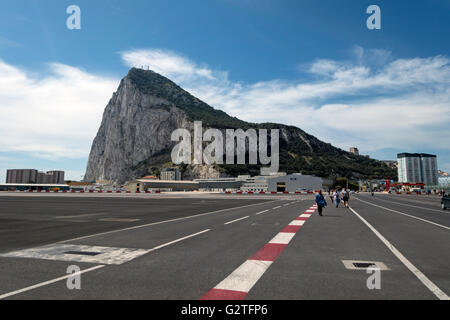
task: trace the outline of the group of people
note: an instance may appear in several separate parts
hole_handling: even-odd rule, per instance
[[[344,188],[343,189],[339,189],[329,190],[329,195],[331,202],[335,204],[336,208],[338,208],[341,201],[343,201],[345,208],[349,208],[350,191],[348,189]],[[320,216],[322,216],[322,212],[324,207],[328,205],[322,193],[322,190],[319,190],[318,194],[316,196],[316,203],[318,208],[318,212]]]

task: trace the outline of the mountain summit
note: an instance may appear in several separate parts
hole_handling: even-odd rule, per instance
[[[105,109],[100,127],[92,145],[84,181],[104,180],[119,184],[149,174],[158,174],[162,167],[170,165],[170,152],[175,143],[171,141],[171,134],[175,129],[184,128],[193,131],[193,121],[202,121],[203,128],[232,129],[280,129],[280,171],[289,173],[298,172],[326,177],[371,178],[396,178],[396,172],[382,162],[353,154],[342,150],[320,140],[296,127],[273,123],[250,123],[240,120],[210,106],[192,95],[167,78],[153,71],[132,68],[120,84]],[[240,174],[259,175],[259,165],[182,165],[184,176],[189,178],[217,176],[234,176]]]

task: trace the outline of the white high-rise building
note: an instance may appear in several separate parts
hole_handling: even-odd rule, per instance
[[[416,183],[421,182],[427,184],[425,185],[434,186],[438,185],[438,180],[437,159],[436,155],[427,154],[409,153],[401,153],[397,155],[398,161],[398,176],[399,182],[404,183],[408,182],[411,183]]]

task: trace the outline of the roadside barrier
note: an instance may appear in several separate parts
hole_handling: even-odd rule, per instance
[[[114,193],[119,194],[125,193],[123,194],[160,194],[161,192],[160,190],[144,191],[134,191],[136,192],[117,190],[114,191],[112,190],[60,190],[56,191],[52,190],[17,190],[14,192],[21,193],[84,193],[88,194],[97,193],[106,193],[110,194]],[[286,194],[295,195],[307,195],[314,194],[314,191],[308,190],[310,191],[300,191],[290,192],[286,191],[280,192],[276,192],[272,191],[272,192],[261,191],[257,192],[251,191],[229,191],[221,192],[221,194],[228,194],[251,195],[259,194],[264,195],[288,195]]]
[[[300,191],[290,192],[286,191],[282,192],[273,192],[275,191],[270,192],[260,191],[256,193],[258,194],[276,195],[291,194],[302,195],[313,194],[315,193],[312,191]],[[255,192],[251,191],[224,191],[226,192],[222,192],[222,194],[234,194],[247,195],[251,195],[255,194]]]
[[[86,190],[88,191],[82,190],[60,190],[56,191],[52,190],[17,190],[13,192],[20,193],[121,193],[130,194],[133,192],[129,191],[124,191],[118,190],[114,191],[110,190],[102,191],[104,190]],[[137,191],[134,193],[144,193],[149,194],[153,193],[154,194],[161,193],[161,191],[157,190],[153,191]]]

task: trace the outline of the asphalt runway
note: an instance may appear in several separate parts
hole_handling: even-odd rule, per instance
[[[53,196],[42,195],[0,196],[0,299],[251,299],[303,300],[309,299],[446,299],[450,293],[450,211],[441,211],[438,197],[377,194],[373,197],[362,193],[351,197],[349,209],[328,204],[322,217],[317,214],[312,195],[260,197],[256,195],[207,195],[142,198],[137,197]],[[370,274],[366,269],[347,269],[344,261],[375,263],[383,268],[379,273],[379,287],[368,286]],[[80,268],[81,289],[69,289],[67,268],[74,265]]]

